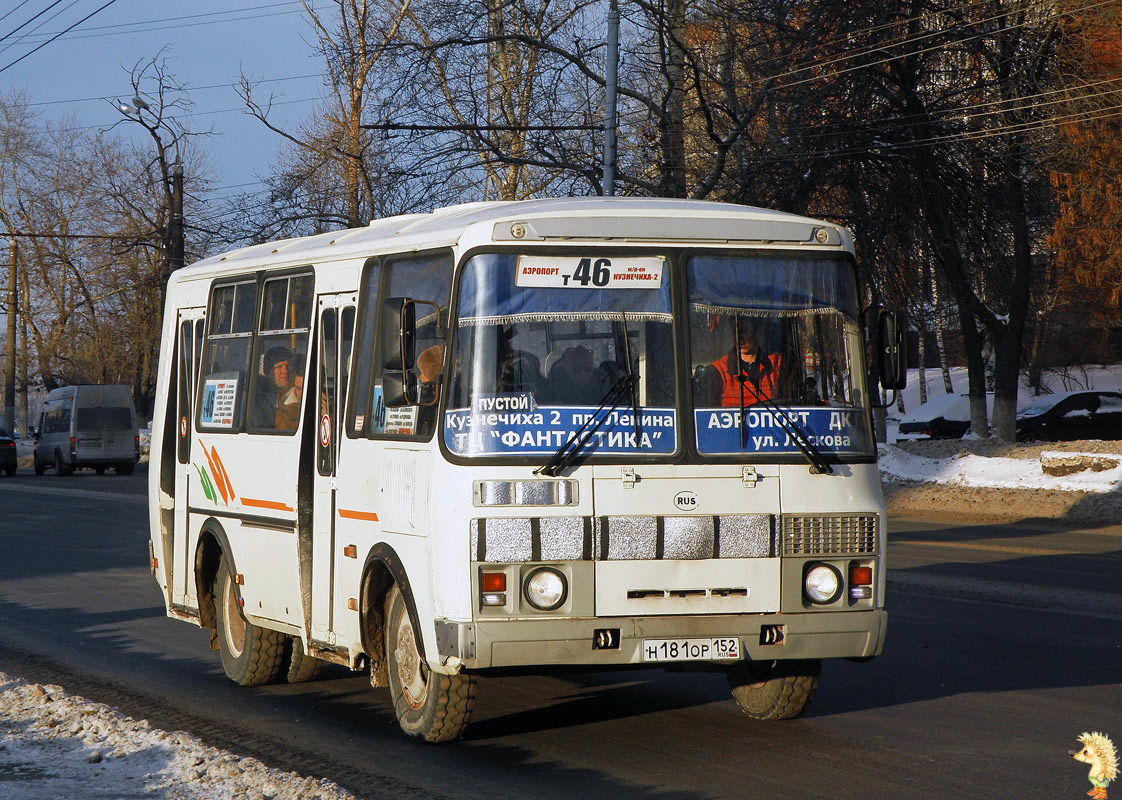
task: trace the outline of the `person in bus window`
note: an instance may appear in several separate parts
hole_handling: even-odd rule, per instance
[[[702,390],[703,398],[707,396],[709,404],[731,407],[747,406],[777,397],[779,378],[779,354],[767,354],[760,345],[758,333],[752,323],[736,319],[737,346],[705,368]]]
[[[417,358],[416,362],[419,372],[419,390],[421,403],[425,405],[436,402],[439,392],[439,378],[442,365],[443,353],[443,345],[434,345],[422,351]]]
[[[300,406],[304,382],[304,357],[299,354],[294,358],[288,361],[288,373],[291,377],[291,386],[288,390],[278,393],[275,427],[279,430],[294,430],[298,427]]]
[[[253,406],[253,427],[263,429],[275,429],[277,420],[277,411],[280,406],[280,398],[293,388],[292,352],[287,347],[277,346],[266,350],[263,361],[263,375],[259,378],[256,388]]]
[[[599,402],[605,391],[605,377],[603,372],[596,367],[592,351],[584,346],[570,346],[563,352],[559,361],[550,371],[548,382],[548,392],[549,402],[570,405],[591,405]]]

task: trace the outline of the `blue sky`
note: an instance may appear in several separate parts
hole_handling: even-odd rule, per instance
[[[244,112],[244,105],[234,90],[240,71],[253,78],[269,80],[259,91],[276,94],[278,119],[295,122],[311,114],[324,89],[317,73],[322,69],[309,44],[314,38],[299,0],[1,0],[0,5],[0,92],[25,91],[36,112],[55,121],[72,117],[76,125],[107,128],[122,118],[114,99],[128,100],[132,95],[128,71],[138,61],[151,59],[163,50],[169,75],[187,87],[195,110],[183,121],[193,131],[214,131],[204,141],[216,195],[259,190],[258,177],[266,174],[282,140]],[[93,13],[88,19],[48,44],[44,42]],[[115,131],[125,136],[130,126],[120,125]],[[329,5],[321,0],[316,5],[328,13]]]

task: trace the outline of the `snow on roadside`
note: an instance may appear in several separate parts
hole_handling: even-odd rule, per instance
[[[268,768],[256,759],[236,755],[204,745],[191,734],[154,729],[147,721],[128,718],[111,707],[68,694],[61,687],[28,683],[0,672],[0,792],[5,800],[125,800],[129,798],[161,798],[165,800],[325,800],[355,800],[355,796],[330,781],[313,779]]]
[[[1039,460],[980,456],[963,451],[950,458],[928,458],[911,454],[896,446],[881,443],[878,447],[880,472],[884,480],[947,484],[956,486],[1023,489],[1039,489],[1104,493],[1116,490],[1122,485],[1122,466],[1100,471],[1087,470],[1060,477],[1048,475],[1041,470]]]

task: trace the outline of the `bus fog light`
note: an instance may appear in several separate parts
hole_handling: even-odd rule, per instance
[[[481,602],[483,606],[506,606],[506,593],[484,593],[481,597]]]
[[[524,595],[528,603],[535,608],[544,611],[551,611],[560,607],[565,601],[567,593],[567,588],[564,576],[557,570],[546,567],[542,567],[531,572],[524,582]]]
[[[807,570],[804,580],[804,591],[810,601],[817,604],[827,604],[836,600],[841,591],[842,581],[840,574],[833,566],[825,564],[816,564]]]
[[[849,593],[850,598],[854,600],[869,599],[872,597],[872,590],[870,586],[854,586],[850,588]]]

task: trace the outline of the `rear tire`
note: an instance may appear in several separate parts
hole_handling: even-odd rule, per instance
[[[283,653],[279,672],[281,680],[288,683],[300,683],[312,680],[318,676],[324,661],[304,653],[302,640],[296,637],[286,636],[283,646]]]
[[[95,469],[95,473],[100,476],[104,475],[106,470],[105,466],[96,466]]]
[[[729,669],[728,678],[732,695],[743,712],[753,719],[762,720],[790,719],[802,714],[813,698],[819,682],[822,662],[818,659],[782,660],[770,662],[741,661]]]
[[[115,472],[118,475],[130,475],[134,473],[135,464],[130,462],[116,465]]]
[[[224,672],[231,681],[242,686],[254,686],[268,683],[276,677],[281,665],[285,635],[277,631],[259,627],[245,620],[240,607],[240,596],[230,570],[227,558],[222,556],[215,581],[214,591],[218,645]]]
[[[387,602],[385,637],[386,654],[391,697],[400,726],[406,734],[430,742],[443,742],[458,739],[470,720],[475,701],[476,681],[475,676],[463,674],[448,675],[432,672],[425,663],[418,650],[413,627],[403,596],[396,585],[391,589]]]
[[[55,449],[55,464],[56,476],[67,476],[72,474],[74,470],[73,464],[66,464],[63,460],[61,450]]]
[[[5,474],[9,477],[14,477],[16,473],[17,469],[17,465],[13,464],[5,468]]]

